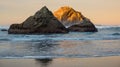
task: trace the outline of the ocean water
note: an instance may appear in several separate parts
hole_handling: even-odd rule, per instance
[[[0,58],[64,58],[68,57],[77,58],[96,57],[111,56],[120,56],[120,26],[110,26],[96,25],[96,28],[97,26],[99,32],[70,32],[67,34],[50,34],[34,35],[14,34],[8,34],[8,32],[6,31],[0,31]],[[10,27],[4,27],[0,26],[0,30],[3,29],[7,29]]]

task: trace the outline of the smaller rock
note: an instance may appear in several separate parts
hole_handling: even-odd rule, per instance
[[[1,29],[1,31],[7,31],[7,29]]]
[[[82,32],[97,32],[98,31],[96,27],[94,25],[89,19],[85,18],[84,17],[82,23],[76,24],[69,27],[68,28],[69,31]]]

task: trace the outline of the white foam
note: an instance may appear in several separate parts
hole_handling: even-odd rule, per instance
[[[112,26],[108,25],[96,25],[96,27],[100,29],[105,28],[111,28],[120,27],[119,25],[113,25],[115,26],[110,25]]]

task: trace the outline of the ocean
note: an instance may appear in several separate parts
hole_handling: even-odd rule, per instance
[[[110,26],[100,25],[96,25],[97,29],[98,27],[98,32],[70,32],[66,34],[48,34],[34,35],[16,34],[8,34],[8,32],[6,31],[0,31],[0,58],[31,58],[35,59],[40,58],[80,58],[97,57],[115,56],[120,56],[120,26]],[[10,26],[2,27],[4,26],[0,26],[0,30],[3,29],[8,29],[9,27]]]

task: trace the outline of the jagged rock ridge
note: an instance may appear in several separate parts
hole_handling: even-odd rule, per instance
[[[34,34],[49,33],[67,33],[68,31],[64,26],[63,24],[59,22],[59,20],[55,17],[54,16],[50,10],[49,12],[49,10],[45,5],[44,7],[40,9],[40,10],[35,13],[35,15],[31,16],[24,21],[23,23],[19,24],[12,24],[9,29],[8,32],[8,33],[13,34]]]
[[[73,24],[76,23],[80,23],[83,19],[84,16],[81,14],[81,12],[76,11],[72,8],[68,6],[65,6],[58,9],[58,10],[54,12],[54,15],[57,19],[58,17],[59,22],[60,21],[65,25]]]
[[[60,20],[58,21],[60,21],[66,26],[71,26],[67,29],[69,29],[69,31],[85,32],[97,32],[97,29],[93,23],[87,18],[81,14],[81,12],[76,11],[72,8],[67,6],[65,6],[58,9],[58,10],[54,12],[54,16]]]

